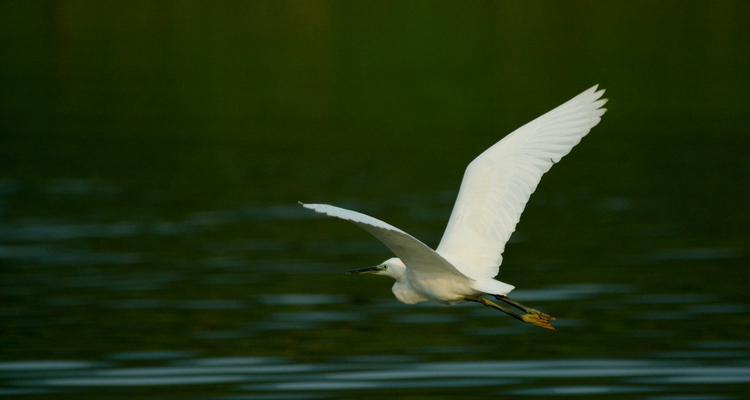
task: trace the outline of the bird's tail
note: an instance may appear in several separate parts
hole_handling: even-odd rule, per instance
[[[493,279],[485,279],[487,280],[475,281],[472,284],[473,289],[481,292],[492,295],[500,295],[504,296],[511,292],[511,291],[516,288],[512,285]]]

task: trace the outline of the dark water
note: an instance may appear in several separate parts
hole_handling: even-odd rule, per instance
[[[25,399],[145,399],[554,398],[684,400],[750,398],[749,215],[748,211],[750,54],[746,2],[455,2],[256,2],[215,4],[184,2],[4,2],[0,2],[0,339],[0,396]],[[439,240],[466,163],[505,133],[597,82],[608,89],[609,111],[593,133],[543,179],[507,249],[500,279],[518,286],[513,297],[558,316],[560,331],[551,334],[478,306],[401,305],[391,296],[387,279],[344,276],[343,271],[390,257],[380,244],[347,223],[320,219],[296,206],[296,200],[329,202],[376,215],[433,245]]]

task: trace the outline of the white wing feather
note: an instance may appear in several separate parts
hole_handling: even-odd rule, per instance
[[[372,235],[384,244],[408,266],[409,272],[420,276],[440,274],[449,274],[458,279],[468,279],[440,255],[428,246],[407,233],[385,222],[358,212],[326,204],[309,204],[299,203],[304,207],[323,214],[352,222]]]
[[[468,165],[448,225],[436,251],[464,274],[474,279],[491,278],[497,275],[505,246],[516,226],[530,196],[536,188],[542,176],[577,144],[600,120],[606,109],[601,107],[606,103],[606,99],[600,99],[604,92],[594,86],[563,104],[519,128],[482,153]]]

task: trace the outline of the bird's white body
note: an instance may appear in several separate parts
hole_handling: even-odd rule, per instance
[[[468,281],[460,279],[456,279],[448,275],[438,274],[422,277],[410,275],[407,268],[406,274],[394,283],[392,290],[397,299],[403,303],[410,304],[414,304],[426,301],[433,301],[445,303],[450,303],[461,302],[467,297],[472,297],[480,294],[477,290],[473,289]],[[403,264],[401,260],[397,258],[389,259],[384,264],[394,264],[398,263]]]
[[[392,291],[395,297],[401,302],[407,304],[414,304],[422,302],[429,301],[433,298],[422,294],[413,288],[407,280],[395,282],[392,287]]]
[[[602,108],[607,99],[600,99],[604,91],[594,86],[560,106],[519,128],[489,148],[468,165],[447,227],[438,247],[434,250],[407,233],[380,220],[358,212],[324,204],[301,204],[305,207],[324,214],[353,222],[380,240],[397,256],[369,269],[378,274],[389,276],[396,280],[392,290],[398,301],[409,304],[430,301],[453,303],[476,299],[483,294],[507,295],[515,286],[494,279],[499,270],[505,245],[517,224],[528,200],[544,174],[576,145],[600,120],[606,109]]]

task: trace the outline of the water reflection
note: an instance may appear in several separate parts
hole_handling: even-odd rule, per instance
[[[36,265],[67,265],[76,264],[80,265],[121,264],[133,264],[139,262],[141,259],[140,255],[128,252],[129,253],[104,252],[88,250],[74,249],[56,246],[38,245],[0,245],[0,259],[3,259],[12,261],[32,263]]]
[[[111,355],[110,359],[118,361],[161,361],[179,359],[194,356],[194,353],[182,351],[143,351],[141,352],[133,352],[119,353]]]
[[[281,294],[277,295],[262,295],[257,298],[263,304],[279,306],[286,305],[302,305],[313,306],[320,305],[341,304],[345,302],[346,298],[340,295],[316,294]]]
[[[0,362],[0,371],[41,371],[68,370],[84,369],[93,367],[95,363],[80,361],[48,360],[37,360],[35,361],[20,361]]]
[[[658,389],[647,387],[619,386],[554,386],[550,387],[546,387],[516,390],[510,393],[516,395],[541,396],[547,397],[552,396],[575,396],[580,397],[585,396],[606,395],[630,393],[640,393],[657,391]]]
[[[527,289],[513,293],[513,297],[521,301],[553,301],[579,299],[591,298],[600,295],[625,293],[634,290],[626,285],[577,284],[579,285],[564,285],[542,289]]]
[[[97,363],[62,361],[31,361],[0,364],[0,378],[17,394],[44,388],[54,394],[54,388],[181,386],[234,384],[236,388],[250,393],[321,392],[360,390],[390,392],[401,389],[460,388],[465,387],[492,387],[504,394],[530,396],[593,396],[607,394],[641,393],[672,390],[677,385],[733,385],[750,383],[750,366],[723,366],[685,361],[634,360],[630,359],[515,360],[469,362],[421,362],[398,356],[384,356],[377,358],[357,358],[355,362],[304,364],[276,357],[187,358],[188,354],[177,352],[145,352],[113,355],[109,359],[117,361],[163,361],[163,365],[148,367],[127,367]],[[608,379],[609,385],[575,384],[592,379]],[[555,385],[561,379],[566,379],[569,385]]]

